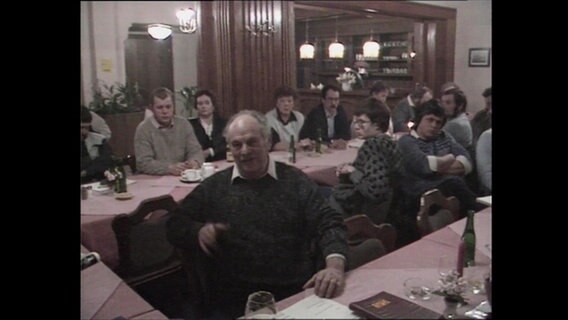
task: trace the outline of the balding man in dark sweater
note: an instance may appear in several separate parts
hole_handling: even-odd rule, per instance
[[[242,315],[248,295],[255,291],[264,290],[272,292],[277,301],[314,285],[317,296],[330,298],[336,296],[344,287],[345,258],[348,250],[342,216],[330,207],[318,191],[317,185],[297,168],[275,161],[269,157],[270,141],[270,129],[264,116],[257,112],[245,110],[234,116],[227,124],[226,137],[236,165],[207,178],[191,193],[185,198],[168,223],[168,238],[176,246],[207,257],[208,269],[211,273],[211,306],[220,313],[214,316],[233,318]],[[321,270],[317,270],[317,257],[321,257]]]

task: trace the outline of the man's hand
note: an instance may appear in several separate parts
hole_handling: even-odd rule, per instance
[[[338,140],[331,140],[330,146],[331,148],[336,149],[343,150],[347,148],[347,143],[345,140],[341,139],[336,139]]]
[[[217,240],[218,236],[229,229],[229,225],[222,223],[207,223],[199,230],[198,237],[199,244],[201,248],[207,255],[212,256],[213,252],[217,247]]]
[[[168,170],[170,174],[176,176],[180,176],[185,169],[188,169],[185,164],[186,163],[181,162],[179,163],[175,163],[171,164],[168,166]]]
[[[343,289],[345,285],[344,272],[344,260],[337,257],[326,259],[326,268],[318,272],[309,280],[304,284],[303,289],[314,287],[314,292],[318,297],[331,298],[337,296]]]

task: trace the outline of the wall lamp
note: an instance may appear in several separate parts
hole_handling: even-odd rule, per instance
[[[276,28],[273,24],[269,24],[268,20],[264,21],[266,22],[252,26],[249,25],[245,26],[245,29],[250,32],[254,36],[259,36],[261,35],[268,36],[273,33],[277,32]]]
[[[197,24],[196,13],[193,9],[189,8],[184,8],[177,11],[176,15],[178,19],[179,27],[180,31],[184,32],[185,33],[194,33],[197,29]]]

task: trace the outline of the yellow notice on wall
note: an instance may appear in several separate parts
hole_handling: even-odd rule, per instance
[[[111,72],[112,68],[112,63],[111,59],[101,59],[101,63],[102,71],[105,72]]]

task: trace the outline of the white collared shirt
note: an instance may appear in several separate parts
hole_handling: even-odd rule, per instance
[[[274,178],[276,180],[278,180],[275,167],[275,161],[269,153],[268,167],[267,174]],[[239,173],[238,167],[236,164],[233,166],[233,170],[231,178],[231,182],[233,182],[235,178],[239,177],[246,180],[248,179],[244,177]]]

